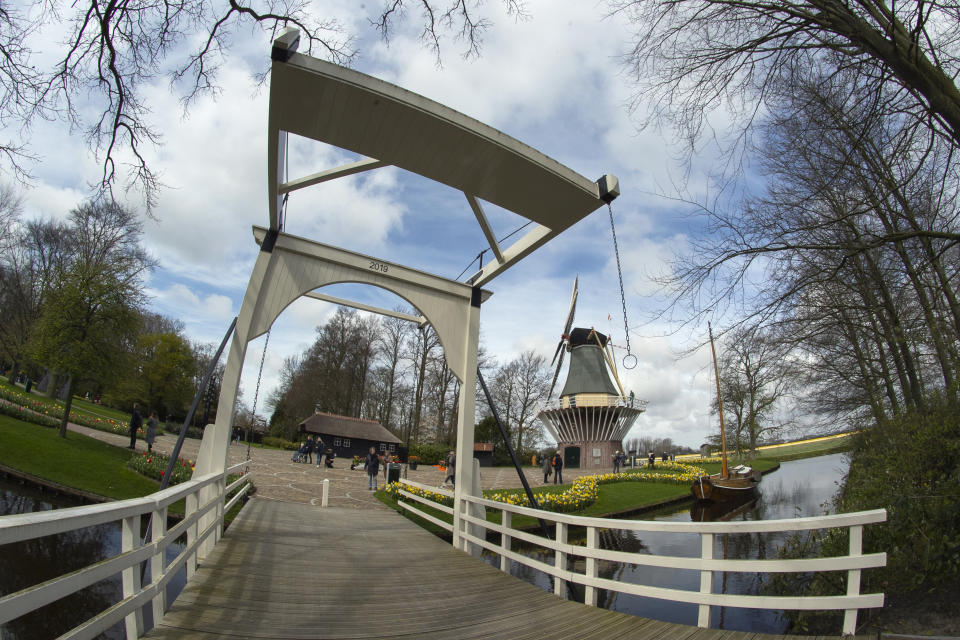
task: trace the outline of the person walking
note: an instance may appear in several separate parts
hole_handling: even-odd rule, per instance
[[[393,461],[392,455],[388,450],[384,455],[383,464],[384,482],[387,483],[389,466]]]
[[[613,456],[613,460],[614,474],[619,473],[620,469],[621,461],[621,454],[618,449]]]
[[[368,490],[374,490],[378,488],[378,474],[380,461],[373,446],[371,446],[369,452],[365,458],[366,470],[368,477]]]
[[[152,452],[152,448],[157,434],[158,426],[158,415],[156,411],[152,411],[147,421],[146,426],[145,440],[147,444],[147,448],[148,452]]]
[[[313,453],[315,452],[316,448],[315,442],[313,436],[307,436],[306,446],[307,464],[313,464]]]
[[[444,485],[449,479],[454,488],[455,486],[456,456],[454,450],[449,451],[449,452],[445,462],[446,464],[446,476],[443,481]]]
[[[552,456],[544,454],[540,458],[541,465],[540,465],[544,475],[543,483],[547,484],[549,477],[552,472]]]
[[[554,484],[563,483],[562,477],[563,459],[559,449],[554,456],[552,460],[552,464],[554,471],[554,477],[553,482]]]
[[[129,425],[130,433],[130,444],[127,449],[136,449],[136,444],[137,432],[142,426],[143,422],[142,417],[139,411],[138,404],[134,402],[133,410]]]

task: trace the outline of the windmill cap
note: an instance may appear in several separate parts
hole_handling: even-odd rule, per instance
[[[599,341],[599,345],[605,347],[609,341],[609,337],[593,329],[585,328],[575,328],[570,332],[569,345],[573,347],[584,345],[592,345],[597,346]]]

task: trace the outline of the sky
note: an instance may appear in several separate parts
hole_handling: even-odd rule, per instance
[[[692,232],[689,210],[658,194],[669,193],[682,172],[677,161],[683,150],[664,131],[640,130],[628,110],[632,90],[621,61],[630,46],[630,27],[621,15],[608,16],[603,5],[569,0],[526,2],[529,19],[507,17],[500,3],[487,3],[482,9],[491,22],[479,58],[463,59],[464,45],[449,38],[442,43],[441,61],[419,41],[419,22],[412,12],[385,43],[369,25],[371,7],[344,1],[323,3],[322,10],[357,35],[355,69],[445,104],[524,142],[592,180],[609,173],[618,176],[622,195],[612,204],[622,264],[631,351],[639,359],[635,369],[620,371],[625,388],[650,403],[628,437],[669,437],[679,444],[697,447],[717,428],[709,414],[713,383],[706,348],[681,356],[706,338],[705,325],[682,328],[653,319],[664,303],[653,277],[664,273],[674,252],[684,252]],[[151,310],[181,320],[190,340],[218,343],[239,309],[257,252],[250,226],[268,223],[266,180],[267,91],[254,78],[269,68],[269,36],[259,31],[241,30],[218,77],[219,94],[196,101],[187,113],[165,79],[144,87],[151,122],[163,135],[162,145],[147,150],[148,161],[164,183],[153,218],[144,218],[144,244],[160,263],[147,282]],[[291,194],[286,231],[455,279],[487,244],[462,193],[395,168],[383,168]],[[608,210],[602,207],[489,284],[494,294],[481,310],[481,338],[489,354],[504,363],[529,348],[551,358],[565,319],[575,276],[581,288],[574,326],[594,326],[625,346],[623,315]],[[61,218],[89,195],[89,185],[99,178],[100,166],[81,135],[58,122],[44,122],[32,130],[32,149],[41,156],[24,196],[26,217]],[[301,352],[314,340],[314,328],[335,313],[334,305],[302,298],[283,312],[271,331],[256,412],[266,417],[265,399],[277,386],[283,359]],[[290,157],[291,178],[355,160],[352,154],[311,141],[293,138]],[[402,300],[375,288],[339,285],[322,291],[392,308]],[[262,337],[249,344],[241,386],[247,406],[253,402],[263,344]],[[497,237],[503,237],[525,221],[496,207],[486,209]],[[696,160],[690,182],[695,193],[711,166],[706,153]]]

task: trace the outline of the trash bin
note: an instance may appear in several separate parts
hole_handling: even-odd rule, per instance
[[[397,463],[387,463],[387,483],[395,482],[399,482],[401,477],[401,464]]]

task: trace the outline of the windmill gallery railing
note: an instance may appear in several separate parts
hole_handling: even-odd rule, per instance
[[[121,548],[119,554],[88,566],[0,598],[0,625],[117,574],[122,575],[122,600],[60,636],[61,640],[94,638],[121,620],[125,622],[126,638],[138,638],[144,632],[143,607],[150,603],[154,620],[159,620],[167,607],[165,587],[179,570],[185,566],[188,581],[197,569],[199,548],[212,536],[214,543],[222,535],[223,517],[252,487],[245,469],[247,461],[228,468],[225,472],[201,476],[142,498],[33,513],[0,517],[0,553],[4,545],[116,522],[121,522]],[[180,499],[185,503],[183,519],[172,528],[167,525],[168,508]],[[165,562],[165,550],[184,535],[187,539],[183,551],[169,563]],[[145,539],[140,536],[144,516],[150,516],[150,528]],[[149,563],[149,583],[142,584],[142,563]],[[239,478],[227,484],[228,475],[240,473]],[[201,530],[201,522],[211,522]],[[208,513],[217,517],[204,518]]]
[[[762,521],[687,523],[594,518],[542,511],[465,495],[460,505],[461,539],[500,556],[500,570],[509,572],[510,560],[553,576],[555,593],[562,597],[566,591],[566,581],[584,586],[584,603],[596,606],[598,589],[698,605],[698,627],[709,627],[711,606],[779,610],[841,610],[845,611],[842,634],[855,634],[858,609],[883,607],[884,594],[860,594],[861,570],[886,566],[886,553],[862,553],[863,525],[885,522],[888,515],[884,509],[844,514]],[[815,530],[845,528],[849,530],[849,553],[845,556],[791,559],[723,559],[714,557],[714,536],[720,534],[776,533]],[[713,572],[788,573],[808,573],[821,571],[847,571],[846,594],[826,596],[774,596],[713,593]],[[602,549],[599,532],[604,529],[700,535],[700,557],[668,556]],[[641,585],[599,577],[599,561],[611,561],[646,567],[656,567],[698,571],[700,575],[699,591]],[[406,510],[452,533],[452,525],[418,508],[418,502],[452,516],[455,509],[402,489],[400,505]],[[554,527],[553,540],[511,526],[514,514],[544,519]],[[510,547],[515,539],[553,552],[554,560],[551,564],[518,552]],[[471,514],[470,504],[502,511],[502,524],[496,524]],[[405,485],[451,498],[451,492],[402,480]],[[582,527],[586,533],[582,544],[569,542],[570,527]],[[569,568],[578,564],[567,562],[571,557],[584,559],[582,573]],[[488,540],[487,533],[499,534],[499,543]]]

